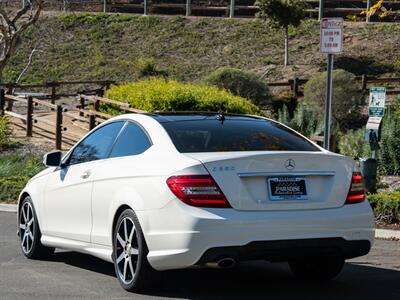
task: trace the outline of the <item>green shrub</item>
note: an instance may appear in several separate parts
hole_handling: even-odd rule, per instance
[[[150,112],[159,111],[221,111],[229,113],[262,114],[256,106],[245,99],[233,95],[227,91],[218,89],[217,87],[176,82],[176,80],[169,80],[158,78],[152,78],[147,80],[124,84],[117,86],[112,86],[105,94],[106,97],[124,102],[130,103],[132,107]]]
[[[383,120],[381,136],[380,150],[378,151],[380,160],[379,169],[381,174],[388,175],[398,175],[400,172],[400,98],[397,98],[395,104],[387,111],[385,116]]]
[[[338,125],[341,130],[345,129],[352,128],[360,122],[361,117],[360,110],[357,104],[358,99],[360,96],[356,82],[353,74],[343,70],[334,70],[333,75],[332,113],[333,121]],[[323,116],[324,112],[326,85],[326,71],[311,78],[304,86],[304,98],[306,102],[315,107],[321,117]]]
[[[140,57],[136,62],[136,67],[138,70],[139,74],[139,78],[152,77],[158,77],[156,76],[164,77],[168,77],[168,73],[166,70],[162,70],[158,68],[153,58]]]
[[[0,155],[0,178],[14,176],[24,176],[31,177],[41,171],[44,167],[41,161],[41,157],[35,155],[27,154],[18,153],[12,154]]]
[[[0,116],[0,150],[7,147],[12,143],[11,139],[11,135],[12,131],[10,120],[5,116]]]
[[[322,130],[323,126],[322,119],[319,117],[317,112],[313,109],[301,103],[300,102],[294,112],[293,118],[290,118],[288,110],[285,104],[282,109],[278,111],[278,118],[279,122],[284,123],[284,124],[301,133],[305,136],[310,137],[313,135],[319,134]]]
[[[239,69],[231,68],[219,68],[213,72],[208,76],[204,79],[205,83],[213,85],[228,90],[234,94],[242,97],[247,99],[251,101],[257,105],[266,105],[271,104],[272,98],[270,94],[269,89],[265,81],[255,74],[250,72],[243,71]]]
[[[18,198],[19,194],[26,184],[29,179],[29,177],[25,176],[10,176],[12,177],[7,177],[1,178],[0,176],[0,202],[4,202],[8,203],[15,202]]]
[[[339,152],[344,155],[355,158],[368,157],[371,155],[369,145],[365,142],[364,138],[364,134],[365,130],[364,128],[356,130],[350,130],[345,133],[340,133],[338,136],[338,144]]]
[[[400,222],[400,192],[389,192],[385,193],[377,194],[372,194],[367,197],[374,211],[375,216],[377,220],[383,221],[387,223],[396,223]]]
[[[19,194],[29,179],[30,178],[42,170],[44,167],[39,156],[28,154],[18,153],[12,154],[0,155],[0,202],[13,202],[17,200]]]

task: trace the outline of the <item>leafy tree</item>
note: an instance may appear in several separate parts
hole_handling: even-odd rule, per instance
[[[357,103],[361,95],[358,89],[358,86],[355,80],[355,76],[351,73],[341,69],[333,70],[333,82],[332,105],[332,110],[333,126],[337,125],[342,130],[358,127],[363,123],[360,112],[360,109]],[[325,104],[326,82],[326,72],[319,73],[312,77],[304,86],[304,98],[306,103],[314,108],[319,114],[321,118],[323,117]]]
[[[3,4],[0,1],[0,79],[4,68],[11,57],[15,53],[20,38],[23,32],[38,20],[44,4],[44,0],[26,0],[23,7],[19,10],[15,11],[6,11]]]
[[[400,175],[400,98],[397,97],[394,104],[388,110],[385,114],[383,121],[382,127],[380,149],[378,152],[380,157],[380,171],[385,175]]]
[[[259,11],[256,16],[264,20],[268,20],[272,22],[272,24],[283,29],[285,38],[285,66],[287,66],[289,62],[288,54],[289,40],[289,36],[288,29],[290,25],[296,27],[297,27],[301,24],[301,20],[305,18],[306,14],[305,10],[307,5],[304,1],[298,0],[256,0],[256,6]]]

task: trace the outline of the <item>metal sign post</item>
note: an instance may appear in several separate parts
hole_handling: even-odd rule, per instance
[[[321,18],[320,43],[320,52],[328,54],[327,59],[327,71],[326,92],[325,107],[324,130],[324,148],[330,151],[330,144],[331,110],[332,98],[333,80],[332,76],[333,70],[333,63],[334,57],[333,55],[341,53],[343,50],[343,18]]]
[[[324,148],[328,150],[330,149],[330,135],[331,137],[330,128],[331,127],[330,120],[331,113],[332,91],[332,86],[333,82],[332,78],[333,68],[333,54],[328,54],[327,67],[327,73],[326,90],[325,111],[324,132]]]

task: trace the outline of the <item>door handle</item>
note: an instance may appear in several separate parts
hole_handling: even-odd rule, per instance
[[[92,173],[88,170],[89,171],[85,171],[81,176],[82,179],[87,179],[91,174]]]

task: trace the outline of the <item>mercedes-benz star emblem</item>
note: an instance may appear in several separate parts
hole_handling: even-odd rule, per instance
[[[292,170],[294,169],[296,165],[294,160],[293,159],[289,159],[285,161],[285,166],[287,170]]]

